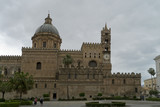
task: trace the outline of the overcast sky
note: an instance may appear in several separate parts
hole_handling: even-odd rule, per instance
[[[158,55],[160,55],[160,0],[0,0],[0,55],[21,55],[21,47],[31,47],[31,38],[34,34],[37,28],[44,23],[44,20],[47,16],[49,9],[51,16],[53,25],[57,28],[59,32],[62,39],[61,49],[80,49],[83,42],[100,42],[101,31],[106,22],[109,29],[111,27],[111,45],[112,68],[112,72],[119,72],[124,73],[133,72],[142,74],[142,80],[150,78],[150,76],[147,71],[151,67],[155,68],[155,63],[153,59]]]

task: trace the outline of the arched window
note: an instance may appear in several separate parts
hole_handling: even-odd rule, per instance
[[[8,75],[8,71],[6,67],[4,70],[4,75],[7,76]]]
[[[80,64],[81,64],[79,60],[78,62],[78,68],[80,68]]]
[[[68,79],[72,78],[70,76],[70,72],[68,75]]]
[[[124,84],[126,84],[126,80],[124,78],[123,83]]]
[[[86,59],[87,55],[85,52],[85,57]]]
[[[108,51],[108,47],[105,47],[105,51]]]
[[[35,87],[36,88],[38,88],[38,84],[36,82]]]
[[[41,62],[37,62],[36,70],[37,69],[41,69]]]
[[[43,48],[46,48],[46,42],[43,42]]]
[[[105,43],[108,43],[108,39],[105,39]]]
[[[95,74],[93,74],[93,79],[95,79]]]
[[[89,79],[89,72],[87,75],[87,79]]]
[[[99,54],[99,59],[100,57],[100,52]]]
[[[137,93],[138,92],[138,88],[135,88],[135,92]]]
[[[19,67],[18,70],[19,74],[21,70],[20,69]]]
[[[91,57],[91,52],[90,54],[90,59]]]
[[[97,67],[97,62],[95,61],[90,61],[89,63],[89,67]]]
[[[112,84],[114,84],[114,79],[112,79]]]
[[[54,88],[56,88],[56,82],[54,85]]]
[[[77,74],[75,72],[75,79],[77,79]]]
[[[47,88],[47,84],[45,82],[45,88]]]
[[[54,48],[58,47],[57,46],[55,42],[54,44]]]
[[[94,53],[94,58],[96,58],[96,53]]]
[[[36,48],[36,43],[34,43],[34,48]]]

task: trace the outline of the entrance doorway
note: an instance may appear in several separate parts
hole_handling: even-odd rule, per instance
[[[55,93],[53,93],[53,99],[56,99],[57,98],[57,94]]]

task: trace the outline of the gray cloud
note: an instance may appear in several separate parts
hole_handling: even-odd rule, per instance
[[[131,72],[142,73],[142,81],[150,77],[146,70],[150,68],[155,66],[153,59],[156,56],[160,54],[160,50],[159,46],[160,36],[159,37],[160,31],[160,20],[159,22],[160,16],[159,12],[160,10],[160,1],[156,0],[136,0],[132,1],[124,0],[79,0],[39,0],[26,0],[28,1],[21,0],[17,1],[10,0],[0,1],[0,55],[14,55],[21,54],[21,47],[23,46],[27,47],[31,46],[31,38],[38,27],[44,23],[44,20],[47,15],[47,11],[50,10],[51,16],[53,20],[54,25],[58,30],[62,39],[62,49],[80,49],[82,42],[100,42],[100,35],[102,28],[106,22],[112,30],[112,60],[113,68],[112,72]]]

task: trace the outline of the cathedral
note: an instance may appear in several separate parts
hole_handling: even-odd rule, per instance
[[[28,92],[28,94],[22,96],[26,98],[36,97],[40,97],[44,94],[50,94],[50,100],[59,99],[64,99],[79,98],[79,93],[85,93],[85,98],[90,99],[96,97],[98,93],[102,93],[102,95],[106,97],[111,96],[138,96],[141,91],[141,73],[111,73],[112,68],[111,59],[111,28],[109,28],[105,25],[101,31],[101,37],[100,35],[101,43],[83,43],[80,50],[62,50],[61,47],[62,39],[57,29],[52,23],[52,20],[49,13],[46,19],[45,17],[45,23],[38,27],[34,34],[31,38],[32,42],[32,47],[22,47],[22,56],[0,56],[0,67],[2,68],[0,72],[5,77],[7,78],[14,75],[15,72],[21,72],[28,73],[33,76],[34,80],[34,88]],[[72,58],[73,62],[66,67],[63,61],[67,54]],[[13,91],[12,94],[8,93],[4,94],[6,98],[13,98],[17,96]]]

